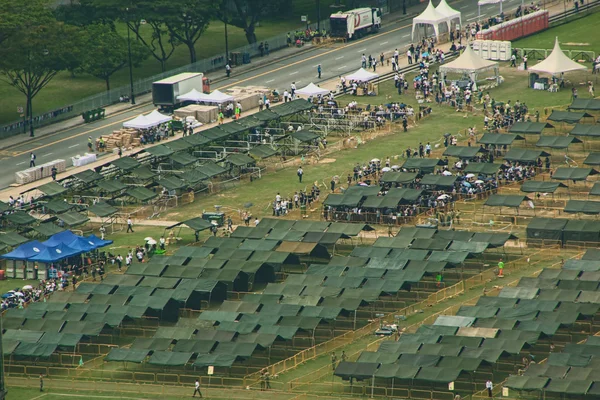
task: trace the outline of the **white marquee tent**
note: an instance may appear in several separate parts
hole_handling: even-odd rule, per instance
[[[437,7],[435,9],[438,13],[444,16],[448,19],[449,27],[451,27],[450,23],[458,21],[458,25],[462,26],[461,19],[461,12],[456,10],[449,6],[446,0],[441,0]]]
[[[124,128],[143,129],[148,129],[152,127],[157,126],[163,123],[170,121],[172,117],[161,114],[156,110],[151,113],[147,115],[140,115],[131,120],[123,123]]]
[[[326,89],[323,89],[311,82],[310,84],[303,88],[296,90],[295,94],[296,93],[302,95],[311,96],[324,95],[330,93],[330,91]]]
[[[177,96],[177,99],[183,101],[191,101],[200,102],[205,101],[207,100],[209,95],[202,93],[195,89],[192,89],[191,91],[182,95]]]
[[[345,76],[348,81],[353,80],[351,81],[362,82],[367,82],[374,79],[378,78],[379,76],[378,74],[369,72],[362,68],[359,69],[359,70],[352,74]]]
[[[530,71],[555,75],[566,72],[581,70],[587,70],[587,67],[576,62],[567,57],[561,49],[557,38],[556,38],[554,47],[552,53],[544,60],[534,66],[529,68]]]
[[[205,102],[221,104],[227,102],[234,101],[234,97],[230,95],[225,94],[218,90],[214,90],[209,96],[208,94],[208,100],[205,100]]]
[[[430,0],[428,5],[424,11],[417,17],[413,18],[412,39],[415,40],[415,32],[416,28],[420,25],[424,26],[425,30],[425,36],[427,36],[427,26],[432,24],[436,37],[439,36],[439,24],[445,24],[450,30],[450,24],[447,16],[444,15],[437,11]]]
[[[440,65],[439,70],[444,78],[447,73],[457,73],[468,74],[473,82],[476,82],[478,73],[490,70],[494,70],[497,81],[499,76],[499,67],[497,62],[486,60],[477,55],[471,48],[470,46],[467,46],[461,55],[456,59],[446,64]]]
[[[168,122],[172,120],[172,117],[167,115],[161,114],[159,111],[155,110],[150,113],[150,114],[146,115],[146,117],[149,121],[153,123],[160,124]]]

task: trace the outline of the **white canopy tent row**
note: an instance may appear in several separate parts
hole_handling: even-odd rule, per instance
[[[301,88],[295,91],[296,95],[297,94],[308,96],[312,96],[325,95],[329,93],[330,93],[330,91],[326,89],[321,88],[313,83],[311,82],[310,84],[303,88]]]
[[[432,1],[430,0],[428,5],[424,11],[418,16],[413,19],[412,40],[415,40],[415,33],[418,27],[424,27],[424,37],[428,37],[427,27],[432,26],[436,37],[440,37],[440,26],[445,27],[441,32],[450,32],[453,23],[461,24],[461,13],[458,11],[450,7],[445,0],[441,0],[441,1],[437,8],[433,6]]]
[[[234,97],[230,95],[225,94],[218,90],[216,90],[209,94],[207,94],[200,92],[193,88],[190,92],[178,96],[177,99],[183,101],[193,101],[199,103],[207,103],[220,104],[234,101]]]
[[[171,121],[173,117],[162,114],[156,110],[147,115],[140,115],[129,121],[127,121],[122,125],[126,128],[141,129],[148,129],[170,121]]]
[[[587,67],[572,60],[567,56],[564,53],[561,49],[559,44],[558,37],[556,37],[554,47],[552,53],[544,60],[534,66],[529,68],[529,71],[549,74],[554,76],[562,73],[580,70],[587,70]]]
[[[379,75],[375,73],[369,72],[362,68],[360,68],[360,69],[352,74],[346,76],[347,81],[363,82],[367,82],[375,79],[379,77]]]
[[[468,75],[473,82],[477,81],[478,74],[486,71],[493,70],[496,78],[496,83],[500,84],[499,70],[499,66],[497,62],[483,59],[472,50],[470,46],[467,46],[461,55],[456,59],[446,64],[440,65],[439,70],[442,76],[443,81],[448,73],[459,73]]]

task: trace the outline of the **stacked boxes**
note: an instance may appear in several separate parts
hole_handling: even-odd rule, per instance
[[[51,176],[53,166],[56,167],[58,173],[64,172],[66,169],[66,161],[58,159],[44,164],[21,171],[15,172],[15,179],[17,184],[25,184],[29,183]]]

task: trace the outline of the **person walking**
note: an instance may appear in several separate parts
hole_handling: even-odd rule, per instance
[[[30,168],[35,166],[36,155],[32,152],[30,154]]]
[[[269,45],[267,41],[264,42],[264,47],[266,55],[267,56],[269,56],[270,52],[269,49]]]
[[[526,54],[526,52],[523,56],[523,64],[525,72],[527,70],[527,66],[528,58]]]
[[[501,257],[498,263],[498,277],[503,277],[503,270],[505,265],[502,258]]]
[[[302,167],[300,166],[297,171],[297,175],[299,180],[299,183],[302,183],[303,173],[304,173]]]
[[[486,389],[488,393],[488,397],[491,398],[493,397],[493,384],[491,380],[488,380],[486,383]]]
[[[195,383],[194,392],[192,397],[195,397],[196,395],[197,392],[200,398],[202,398],[203,397],[201,392],[200,389],[200,384],[198,379],[196,379]]]
[[[322,69],[321,64],[318,64],[317,67],[318,79],[321,79],[322,71]]]
[[[331,362],[332,370],[335,370],[337,362],[337,357],[335,353],[336,352],[332,352],[331,357]]]
[[[57,170],[56,166],[53,166],[51,170],[51,176],[53,181],[56,181],[57,174]]]
[[[130,219],[132,218],[128,217],[127,222],[127,229],[126,233],[130,233],[128,232],[134,233],[132,220]]]
[[[229,78],[230,78],[231,72],[231,66],[228,64],[227,63],[225,67],[226,73],[226,77]]]
[[[43,376],[41,373],[39,376],[40,392],[43,392],[44,384]]]
[[[341,357],[341,361],[344,362],[348,361],[347,360],[347,356],[345,352],[346,351],[342,351]]]
[[[513,53],[511,56],[510,61],[511,59],[510,67],[516,67],[516,55]]]
[[[233,228],[232,225],[233,225],[231,216],[228,216],[227,223],[227,230],[231,232],[233,232]]]
[[[295,82],[292,82],[291,86],[291,90],[290,90],[291,92],[290,101],[294,99],[295,98],[295,94],[296,88]]]
[[[90,136],[88,136],[88,145],[87,143],[88,149],[90,152],[94,152],[93,141],[92,137]]]

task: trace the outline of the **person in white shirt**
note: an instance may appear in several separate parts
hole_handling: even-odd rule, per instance
[[[127,229],[126,233],[130,233],[128,232],[134,233],[132,220],[130,219],[132,218],[128,217],[127,222]]]
[[[488,380],[486,383],[486,388],[488,393],[488,397],[492,398],[493,396],[493,384],[491,380]]]
[[[200,398],[202,398],[203,397],[200,391],[200,384],[198,379],[196,379],[195,384],[194,392],[192,397],[195,397],[196,395],[197,392]]]
[[[295,94],[296,88],[295,82],[292,82],[291,87],[291,99],[294,99],[295,98]]]
[[[258,226],[259,222],[260,222],[258,218],[256,217],[254,221],[254,225],[257,226]]]
[[[286,89],[283,94],[284,100],[284,102],[287,102],[288,100],[288,92]]]

